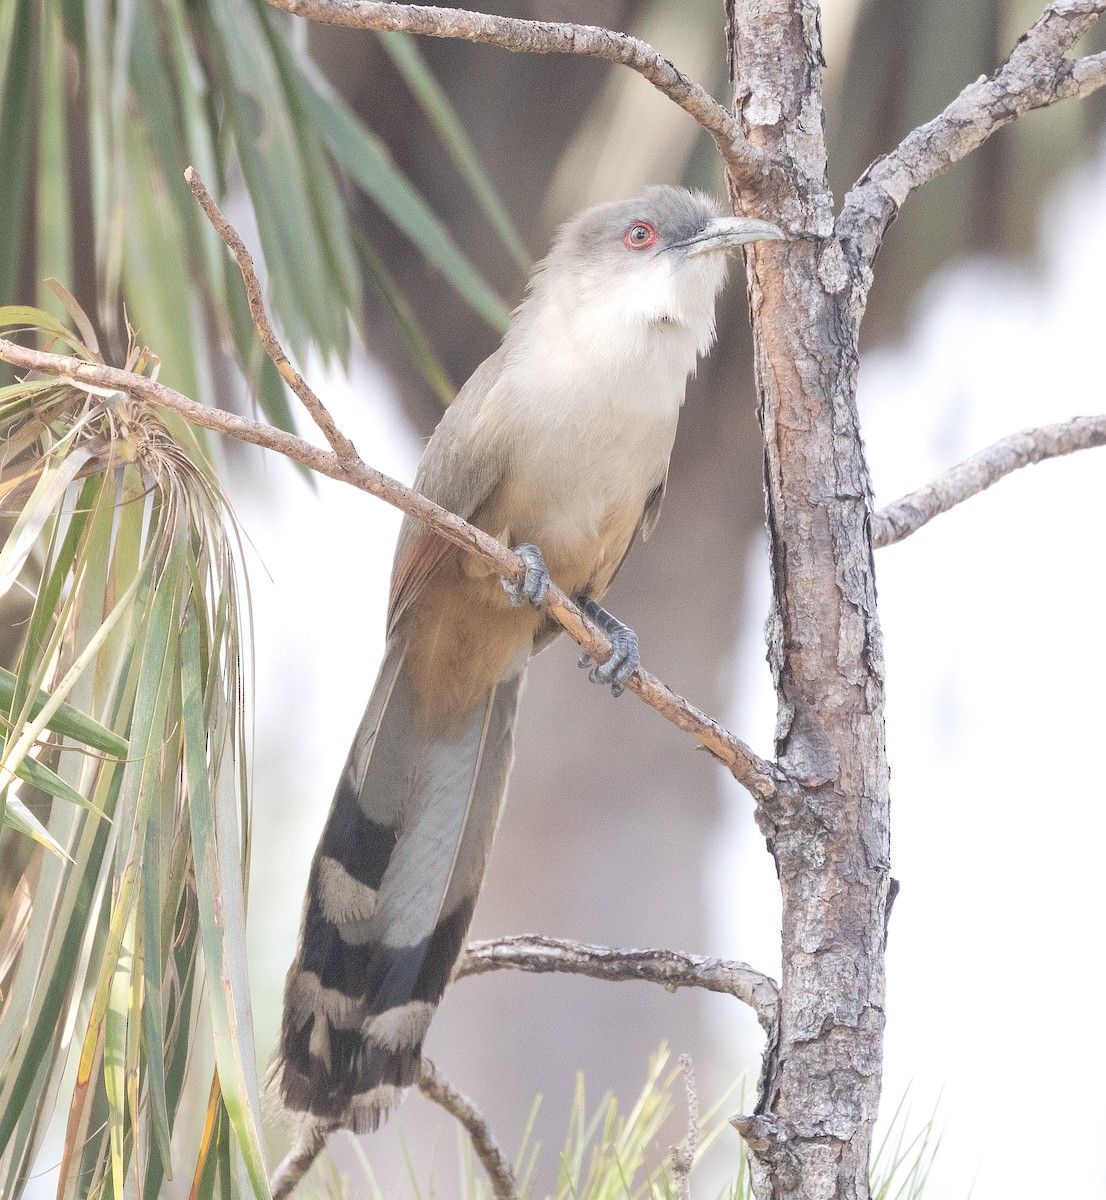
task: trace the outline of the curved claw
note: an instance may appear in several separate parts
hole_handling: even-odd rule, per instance
[[[611,687],[612,696],[617,697],[623,693],[627,679],[640,667],[640,660],[637,637],[633,630],[618,620],[592,600],[585,599],[579,603],[582,612],[596,623],[606,634],[611,642],[613,650],[611,657],[604,663],[594,664],[590,656],[585,653],[579,660],[579,666],[592,668],[589,673],[589,681]]]
[[[514,547],[514,551],[522,558],[525,564],[525,575],[522,583],[506,578],[501,579],[502,586],[513,606],[518,607],[527,602],[537,608],[542,604],[550,579],[549,572],[539,548],[532,544],[523,544]]]

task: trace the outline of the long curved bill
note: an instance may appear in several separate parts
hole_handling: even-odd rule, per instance
[[[670,249],[684,248],[689,255],[722,250],[759,240],[785,240],[785,234],[776,226],[768,222],[745,217],[721,217],[710,220],[705,227],[692,236],[671,244]]]

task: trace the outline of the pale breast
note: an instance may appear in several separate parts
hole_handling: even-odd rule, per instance
[[[573,359],[557,353],[532,356],[509,372],[510,385],[492,416],[510,447],[509,466],[496,507],[506,527],[501,532],[513,542],[532,542],[542,548],[554,579],[569,591],[618,566],[637,527],[647,500],[664,475],[671,452],[688,373],[695,361],[694,348],[679,330],[665,330],[645,340],[634,354],[578,353]]]

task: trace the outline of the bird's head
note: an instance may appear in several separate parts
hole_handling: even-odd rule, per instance
[[[722,215],[718,205],[707,196],[671,186],[651,186],[635,199],[599,205],[581,212],[560,229],[551,250],[535,272],[531,286],[533,299],[554,305],[578,324],[592,322],[598,336],[608,336],[622,326],[629,336],[661,325],[684,329],[693,336],[697,353],[703,354],[713,341],[715,300],[725,280],[727,250],[753,241],[784,239],[782,231],[766,221]]]

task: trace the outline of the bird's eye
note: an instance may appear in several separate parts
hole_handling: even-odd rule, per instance
[[[623,238],[624,244],[631,249],[642,249],[653,245],[659,240],[659,234],[656,228],[648,222],[642,221],[635,221],[627,230]]]

